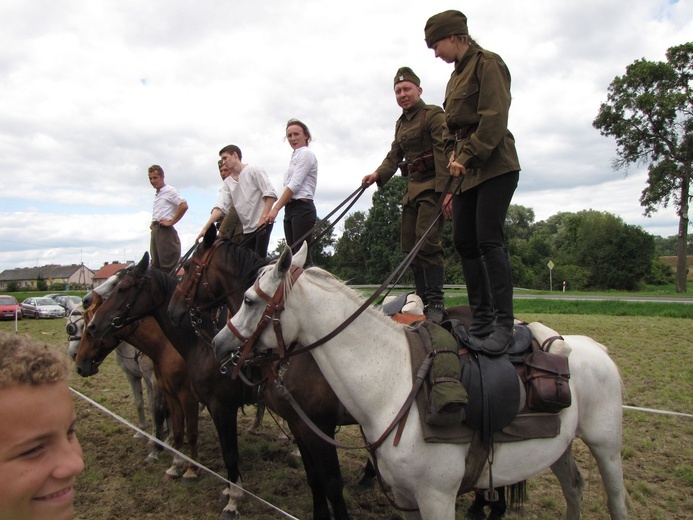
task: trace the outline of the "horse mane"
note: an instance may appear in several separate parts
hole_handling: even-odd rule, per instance
[[[329,291],[341,291],[359,307],[368,299],[361,293],[348,286],[344,281],[331,273],[317,266],[313,266],[304,270],[303,276],[308,275],[312,282]],[[405,325],[398,323],[385,314],[380,310],[369,305],[364,311],[379,319],[388,326],[396,328],[401,328]],[[284,278],[287,296],[289,295],[292,285],[292,277],[288,270]]]
[[[264,267],[268,262],[257,254],[256,252],[246,247],[233,242],[229,238],[223,237],[218,239],[220,244],[219,250],[224,253],[223,261],[227,266],[232,265],[236,266],[238,279],[243,282],[243,287],[248,287],[252,284],[256,277],[260,268]]]
[[[150,277],[154,280],[160,291],[160,295],[163,301],[169,300],[171,297],[178,283],[178,278],[153,267],[150,267],[146,270]]]

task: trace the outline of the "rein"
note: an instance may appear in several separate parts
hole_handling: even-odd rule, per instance
[[[358,200],[368,187],[366,184],[362,184],[343,201],[331,212],[324,218],[320,220],[307,232],[292,244],[290,245],[290,249],[294,250],[297,247],[315,231],[322,226],[325,221],[329,222],[329,218],[351,199],[354,198],[350,203],[335,220],[335,221],[331,223],[317,236],[310,241],[308,245],[310,246],[317,242],[327,234],[343,217]]]

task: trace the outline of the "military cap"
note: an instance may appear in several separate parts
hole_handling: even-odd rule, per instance
[[[403,81],[408,81],[414,84],[418,87],[420,86],[420,81],[419,77],[415,74],[411,68],[407,67],[402,67],[398,69],[398,70],[394,79],[394,85]]]
[[[467,21],[467,17],[459,11],[453,10],[449,10],[437,14],[429,18],[425,26],[425,40],[429,49],[437,42],[446,37],[456,35],[468,35]]]

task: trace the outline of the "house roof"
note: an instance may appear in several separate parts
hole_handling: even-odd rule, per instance
[[[74,264],[69,266],[53,265],[49,265],[38,267],[19,268],[3,270],[0,274],[0,281],[7,282],[29,280],[35,280],[41,278],[45,280],[50,279],[65,279],[69,278],[82,268],[82,264]],[[90,271],[86,266],[83,267]]]
[[[125,263],[116,263],[106,264],[97,271],[94,275],[93,279],[98,280],[102,279],[105,280],[119,271],[133,264],[135,262],[129,262]]]

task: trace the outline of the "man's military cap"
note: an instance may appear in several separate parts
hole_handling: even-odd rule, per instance
[[[411,68],[407,67],[401,67],[397,72],[394,79],[394,85],[395,85],[403,81],[408,81],[414,84],[418,87],[420,86],[420,81],[419,77],[415,74]]]

